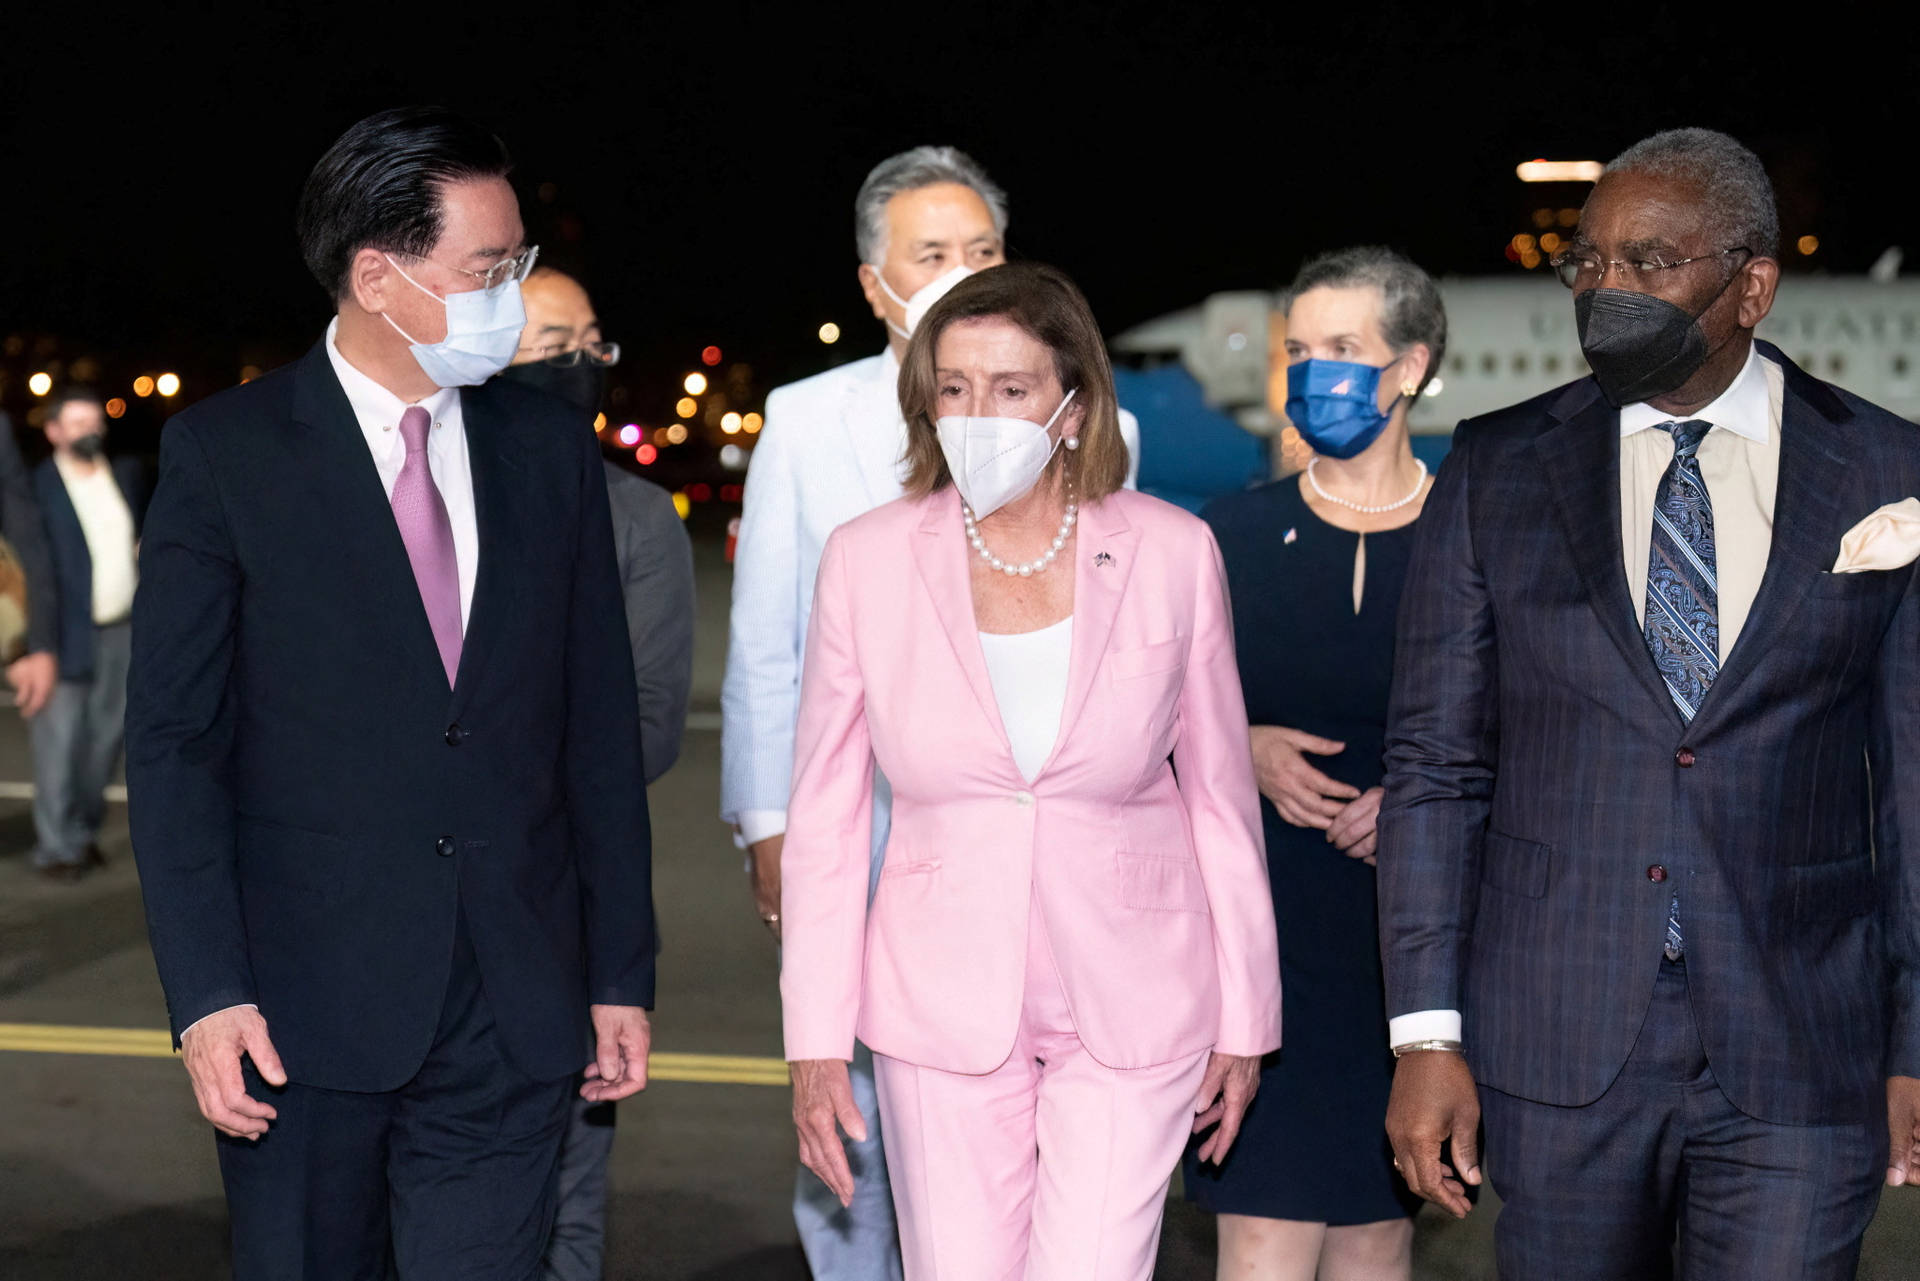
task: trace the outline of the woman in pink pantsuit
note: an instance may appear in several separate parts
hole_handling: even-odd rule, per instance
[[[909,1281],[1117,1281],[1151,1276],[1167,1185],[1189,1132],[1218,1125],[1203,1155],[1222,1158],[1257,1083],[1258,1058],[1281,1040],[1275,928],[1220,558],[1205,524],[1175,507],[1128,491],[1111,374],[1097,326],[1075,286],[1053,268],[1014,264],[964,279],[920,322],[901,368],[909,496],[842,526],[824,550],[807,649],[783,875],[785,1033],[802,1159],[846,1200],[853,1189],[835,1123],[860,1131],[845,1075],[856,1035],[875,1051],[884,1133]],[[893,823],[877,894],[866,906],[870,795],[876,765],[893,788]]]

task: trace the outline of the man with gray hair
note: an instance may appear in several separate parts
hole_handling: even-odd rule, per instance
[[[1732,137],[1689,128],[1648,137],[1608,166],[1554,270],[1568,287],[1591,377],[1460,426],[1420,522],[1402,606],[1377,855],[1390,1042],[1398,1059],[1386,1125],[1398,1167],[1415,1192],[1462,1216],[1479,1169],[1477,1129],[1484,1113],[1488,1168],[1504,1204],[1495,1230],[1500,1276],[1514,1280],[1686,1276],[1690,1280],[1852,1278],[1881,1187],[1920,1175],[1920,856],[1904,835],[1920,828],[1920,429],[1806,373],[1755,335],[1779,283],[1777,212],[1762,164]]]
[[[855,200],[856,275],[868,304],[889,335],[884,352],[771,391],[749,470],[735,559],[728,657],[722,692],[722,815],[749,851],[752,899],[759,918],[777,941],[780,931],[780,856],[786,822],[803,649],[821,551],[833,528],[904,494],[901,469],[907,434],[896,391],[901,356],[919,319],[961,278],[1005,261],[1006,195],[974,160],[953,147],[920,146],[885,159],[868,174]],[[859,1045],[850,1078],[864,1126],[846,1145],[857,1192],[845,1206],[810,1172],[799,1170],[794,1216],[815,1281],[856,1281],[901,1277],[901,1262],[882,1147],[870,1055]],[[876,776],[872,852],[876,876],[889,832],[890,792],[884,778]],[[1121,411],[1130,453],[1137,456],[1138,423]]]

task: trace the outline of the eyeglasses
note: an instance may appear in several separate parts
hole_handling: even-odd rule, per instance
[[[510,283],[524,281],[531,272],[539,252],[539,245],[528,247],[516,255],[502,261],[483,271],[476,271],[439,264],[444,268],[472,278],[480,282],[480,290],[492,294]],[[421,261],[432,261],[422,257]]]
[[[622,350],[617,342],[595,341],[583,344],[578,348],[567,349],[551,346],[538,349],[539,358],[547,365],[562,368],[574,367],[583,363],[597,367],[610,367],[618,363]]]
[[[1570,289],[1578,288],[1583,282],[1597,284],[1609,268],[1619,268],[1623,283],[1628,286],[1651,286],[1661,273],[1696,262],[1717,259],[1733,253],[1751,254],[1751,250],[1743,246],[1724,249],[1708,254],[1670,260],[1655,253],[1636,259],[1616,260],[1602,259],[1591,252],[1569,249],[1561,251],[1550,260],[1550,265],[1563,285]]]

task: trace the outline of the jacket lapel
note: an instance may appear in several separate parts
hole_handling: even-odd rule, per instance
[[[963,674],[980,706],[1010,758],[1011,750],[978,636],[978,627],[971,597],[969,552],[965,539],[957,489],[951,485],[924,500],[925,513],[913,537],[912,552],[918,573],[927,589]]]
[[[1139,535],[1126,521],[1117,504],[1103,502],[1080,508],[1077,536],[1071,549],[1074,584],[1073,628],[1066,697],[1054,746],[1039,776],[1051,769],[1086,706],[1103,661],[1136,557]],[[1106,557],[1096,566],[1095,558]]]
[[[841,419],[870,509],[898,498],[902,491],[899,471],[904,433],[894,383],[898,365],[884,355],[872,377],[849,380],[842,404]]]
[[[1640,685],[1679,723],[1679,715],[1646,646],[1627,587],[1621,547],[1618,413],[1603,400],[1591,378],[1572,385],[1550,410],[1561,421],[1538,438],[1535,448],[1556,500],[1555,507],[1573,559],[1601,623]]]
[[[407,654],[422,678],[446,679],[435,640],[392,509],[364,435],[333,370],[323,339],[302,359],[295,375],[293,419],[307,433],[310,476],[322,500],[322,517],[338,530],[338,552],[369,577],[365,599],[407,603],[391,613],[398,651]]]
[[[1771,345],[1761,344],[1762,354],[1780,364],[1784,376],[1779,466],[1773,529],[1767,565],[1744,628],[1708,693],[1693,723],[1695,734],[1722,717],[1741,684],[1796,616],[1802,599],[1836,552],[1842,531],[1838,526],[1838,496],[1846,490],[1850,460],[1850,411],[1825,385],[1803,373]]]

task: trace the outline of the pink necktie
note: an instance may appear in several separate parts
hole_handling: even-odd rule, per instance
[[[406,452],[405,462],[392,490],[391,505],[450,685],[455,682],[462,646],[462,625],[459,578],[451,524],[447,509],[430,472],[426,446],[431,420],[426,409],[415,405],[404,410],[400,425]]]

